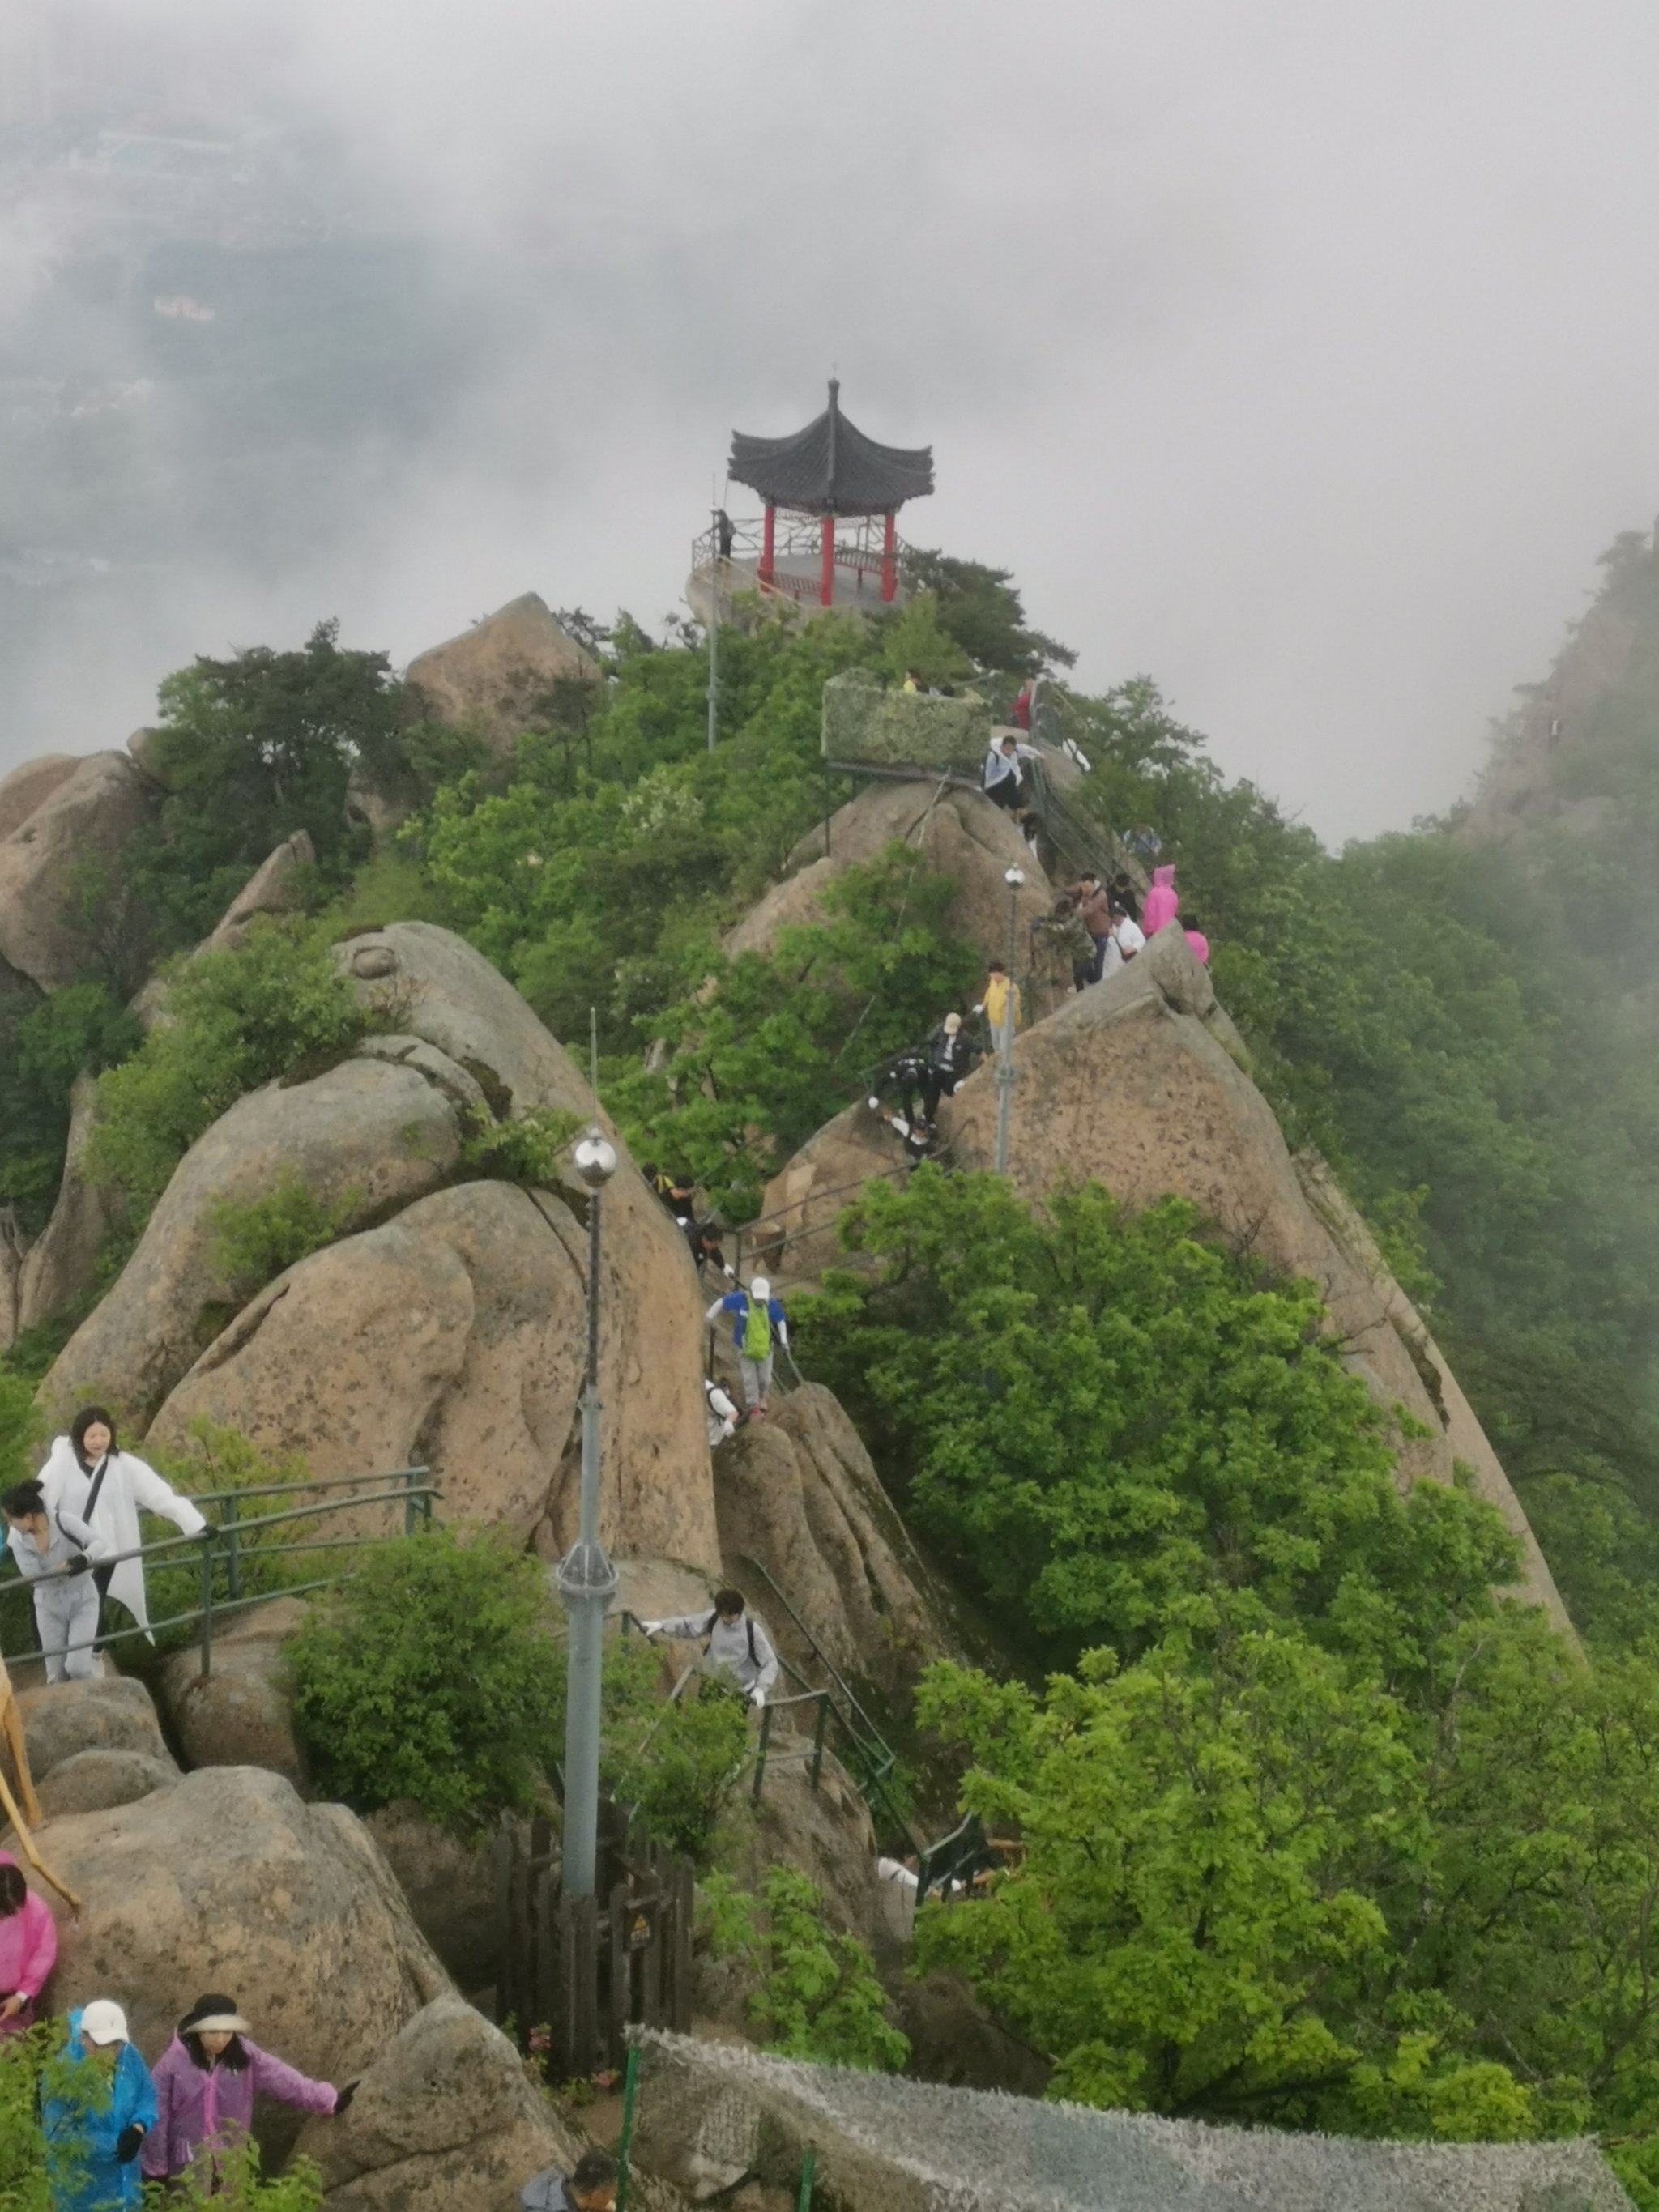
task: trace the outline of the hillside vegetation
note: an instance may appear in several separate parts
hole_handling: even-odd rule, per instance
[[[1114,829],[1152,823],[1214,947],[1213,975],[1291,1141],[1323,1151],[1446,1345],[1517,1486],[1596,1663],[1587,1668],[1534,1613],[1494,1600],[1514,1553],[1492,1512],[1458,1488],[1395,1496],[1374,1410],[1322,1340],[1314,1293],[1267,1279],[1174,1201],[1130,1221],[1092,1187],[1032,1221],[994,1178],[921,1173],[848,1222],[880,1273],[836,1279],[799,1326],[803,1359],[842,1390],[895,1494],[1032,1664],[1028,1685],[936,1670],[924,1712],[965,1765],[964,1802],[1024,1834],[1025,1865],[984,1902],[921,1921],[923,1955],[958,1966],[1054,2059],[1065,2094],[1160,2111],[1449,2138],[1601,2131],[1640,2203],[1659,2206],[1659,1964],[1650,1903],[1659,1879],[1659,1662],[1645,1642],[1659,1575],[1659,1210],[1652,1173],[1659,1106],[1648,949],[1659,934],[1659,561],[1621,540],[1601,599],[1637,635],[1627,667],[1553,757],[1562,789],[1611,799],[1593,840],[1553,832],[1472,842],[1453,820],[1330,854],[1249,783],[1230,783],[1147,679],[1061,701],[1066,726],[1095,762],[1079,800]],[[173,791],[126,881],[79,887],[93,910],[143,913],[144,960],[179,957],[264,850],[302,826],[317,844],[308,915],[196,963],[146,1044],[126,1016],[135,927],[112,927],[85,977],[32,1006],[14,1003],[0,1060],[0,1194],[37,1225],[51,1205],[77,1069],[102,1066],[95,1157],[141,1214],[207,1111],[342,1044],[325,947],[351,930],[414,915],[459,930],[513,980],[556,1034],[578,1041],[598,1008],[605,1096],[638,1152],[698,1177],[735,1222],[754,1213],[767,1176],[972,981],[944,921],[951,888],[900,846],[841,878],[824,927],[783,931],[770,952],[726,958],[720,941],[843,789],[821,772],[817,723],[823,679],[852,665],[982,683],[999,703],[1055,646],[1030,629],[1006,575],[931,556],[931,590],[868,630],[834,618],[723,636],[719,744],[707,749],[702,641],[586,627],[604,675],[565,687],[506,761],[465,732],[406,725],[386,663],[319,629],[303,648],[197,665],[162,695]],[[415,802],[393,848],[372,856],[336,804],[362,768]],[[0,1378],[0,1447],[23,1432],[23,1384],[52,1346],[21,1345]]]

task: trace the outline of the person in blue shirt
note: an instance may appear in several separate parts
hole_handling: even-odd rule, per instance
[[[157,2106],[152,2078],[138,2050],[130,2042],[125,2012],[110,1999],[96,1999],[69,2014],[68,2058],[89,2060],[95,2071],[85,2087],[66,2088],[42,2098],[41,2124],[48,2150],[54,2212],[125,2212],[140,2205],[143,2183],[138,2155],[145,2136],[156,2121]]]
[[[757,1274],[746,1290],[737,1290],[716,1300],[708,1310],[704,1326],[712,1328],[722,1311],[732,1315],[732,1340],[738,1359],[742,1394],[750,1419],[764,1418],[767,1411],[776,1347],[788,1348],[787,1316],[781,1303],[772,1297],[769,1279]]]

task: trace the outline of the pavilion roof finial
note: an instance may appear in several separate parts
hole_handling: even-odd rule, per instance
[[[760,493],[769,504],[817,514],[860,515],[892,513],[910,498],[930,495],[934,488],[932,448],[900,449],[870,440],[840,410],[840,379],[831,374],[826,410],[802,431],[784,438],[760,438],[734,432],[728,475]]]

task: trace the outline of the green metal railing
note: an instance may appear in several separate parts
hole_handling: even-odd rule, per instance
[[[386,1475],[351,1477],[316,1483],[274,1483],[239,1491],[200,1493],[190,1501],[220,1524],[198,1536],[177,1535],[146,1542],[97,1564],[105,1568],[134,1559],[170,1569],[185,1565],[193,1553],[200,1581],[198,1602],[149,1623],[151,1633],[189,1626],[196,1628],[202,1676],[210,1674],[215,1622],[277,1597],[307,1595],[340,1582],[347,1570],[244,1594],[243,1579],[252,1566],[293,1555],[350,1552],[385,1540],[381,1535],[331,1536],[269,1543],[261,1532],[295,1522],[371,1509],[401,1508],[404,1536],[430,1522],[434,1501],[442,1495],[426,1467],[402,1468]],[[249,1516],[243,1510],[249,1502],[272,1497],[292,1498],[343,1491],[356,1493],[325,1504],[305,1504]],[[132,1627],[105,1632],[88,1643],[43,1650],[41,1658],[66,1657],[70,1650],[100,1650],[139,1632]],[[27,1594],[37,1585],[15,1569],[0,1581],[0,1601]],[[215,1572],[222,1567],[226,1594],[219,1595]]]

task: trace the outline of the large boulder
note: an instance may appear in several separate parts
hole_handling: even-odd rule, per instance
[[[198,1417],[235,1426],[264,1448],[301,1450],[318,1477],[380,1465],[429,1464],[440,1471],[447,1518],[486,1520],[527,1537],[545,1520],[550,1547],[561,1551],[574,1537],[577,1468],[571,1449],[586,1357],[586,1237],[564,1194],[480,1181],[424,1198],[389,1223],[313,1255],[264,1291],[177,1387],[155,1425],[157,1436],[179,1438]],[[607,1541],[712,1565],[718,1559],[697,1362],[699,1310],[688,1256],[662,1210],[648,1201],[631,1218],[607,1195],[602,1258],[601,1388],[605,1409],[601,1520]]]
[[[869,863],[895,841],[914,847],[929,866],[951,876],[958,888],[946,920],[951,934],[975,947],[981,961],[1008,958],[1012,903],[1004,871],[1018,866],[1027,880],[1012,899],[1014,933],[1023,962],[1030,924],[1048,910],[1053,894],[1049,882],[1010,814],[974,791],[918,781],[881,781],[866,786],[834,815],[829,825],[828,851],[823,827],[808,834],[791,854],[790,873],[770,890],[724,941],[727,953],[769,951],[783,927],[820,920],[822,893],[851,866]]]
[[[1310,1200],[1270,1108],[1230,1051],[1207,972],[1194,961],[1178,926],[1158,933],[1137,960],[1015,1039],[1010,1177],[1035,1202],[1063,1182],[1096,1179],[1133,1209],[1172,1193],[1189,1198],[1223,1233],[1282,1273],[1309,1278],[1319,1288],[1346,1363],[1388,1412],[1402,1407],[1428,1433],[1397,1443],[1401,1480],[1451,1480],[1455,1458],[1474,1467],[1477,1491],[1501,1512],[1525,1549],[1524,1585],[1564,1627],[1571,1624],[1507,1476],[1464,1403],[1453,1421],[1443,1359],[1370,1241],[1356,1239],[1352,1212]],[[997,1104],[994,1068],[977,1070],[942,1108],[941,1121],[958,1165],[988,1167],[994,1159]]]
[[[45,775],[46,793],[0,843],[0,958],[43,990],[70,983],[84,969],[94,948],[86,918],[77,908],[76,887],[89,868],[113,871],[126,844],[148,822],[156,799],[154,790],[125,753],[105,752],[86,757],[55,785]]]
[[[591,655],[564,629],[540,597],[532,592],[516,599],[465,633],[416,657],[405,672],[406,700],[410,714],[463,727],[483,738],[495,752],[509,758],[517,738],[528,728],[546,726],[556,687],[562,680],[597,680],[601,672]]]
[[[909,1163],[902,1144],[884,1121],[861,1100],[841,1112],[807,1140],[767,1186],[757,1224],[746,1233],[745,1248],[757,1266],[764,1265],[774,1282],[793,1283],[813,1279],[831,1266],[858,1269],[859,1258],[842,1252],[835,1226],[842,1210],[854,1200],[862,1185],[873,1177],[899,1182],[908,1174]]]
[[[86,1297],[96,1285],[100,1257],[106,1241],[125,1216],[120,1194],[87,1179],[83,1161],[95,1118],[96,1080],[89,1071],[82,1071],[70,1089],[70,1121],[64,1171],[51,1218],[42,1233],[23,1253],[18,1273],[16,1329],[32,1328]]]
[[[31,1772],[38,1784],[82,1754],[96,1750],[134,1754],[170,1766],[172,1763],[149,1691],[136,1679],[111,1674],[86,1680],[27,1688],[17,1692]]]
[[[175,1765],[137,1751],[94,1747],[82,1751],[59,1763],[38,1785],[39,1801],[46,1821],[120,1807],[173,1785],[180,1778]]]
[[[320,2167],[328,2212],[516,2212],[520,2190],[535,2173],[556,2165],[569,2172],[580,2148],[557,2123],[551,2106],[530,2082],[519,2054],[503,2033],[454,1995],[438,1996],[409,2020],[364,2073],[353,2105],[341,2118],[308,2122],[298,2147]]]
[[[787,1657],[810,1672],[812,1656],[751,1566],[757,1562],[789,1599],[824,1655],[845,1674],[872,1677],[887,1688],[900,1686],[949,1644],[926,1573],[852,1424],[831,1391],[809,1383],[775,1403],[768,1422],[745,1425],[717,1455],[716,1503],[728,1572],[748,1593]]]
[[[341,1806],[307,1806],[283,1778],[251,1767],[202,1770],[129,1805],[54,1820],[40,1832],[42,1853],[82,1900],[78,1917],[63,1920],[52,1996],[56,2009],[112,1995],[126,2007],[136,2042],[152,2062],[167,2042],[178,2018],[204,1989],[230,1992],[254,2023],[257,2039],[312,2076],[341,2081],[362,2074],[422,2007],[450,1990],[440,1964],[416,1928],[393,1876],[359,1821]]]
[[[495,1856],[492,1838],[465,1838],[431,1820],[417,1804],[403,1800],[366,1814],[364,1823],[395,1875],[417,1925],[461,1991],[483,1991],[495,1983],[498,1965]]]
[[[79,757],[55,754],[39,757],[23,763],[0,779],[0,842],[9,838],[50,796],[74,774],[80,763]]]
[[[296,1179],[316,1198],[346,1209],[348,1224],[370,1220],[435,1187],[458,1158],[459,1138],[453,1110],[443,1093],[414,1068],[360,1059],[349,1060],[307,1083],[270,1085],[239,1100],[191,1149],[175,1172],[119,1279],[55,1361],[42,1387],[42,1399],[56,1414],[88,1396],[112,1403],[137,1427],[147,1425],[167,1394],[224,1325],[229,1289],[220,1259],[213,1212],[221,1203],[246,1204],[266,1196],[286,1178]]]
[[[281,914],[293,910],[302,870],[315,866],[315,848],[308,833],[301,830],[278,845],[251,877],[198,951],[235,949],[246,941],[249,925],[258,916]]]
[[[203,1674],[198,1652],[192,1647],[171,1654],[161,1668],[161,1693],[169,1722],[191,1766],[259,1766],[282,1775],[303,1792],[308,1786],[307,1769],[294,1724],[294,1698],[285,1660],[285,1645],[306,1615],[302,1601],[281,1597],[233,1617],[231,1625],[216,1631],[209,1673]]]

